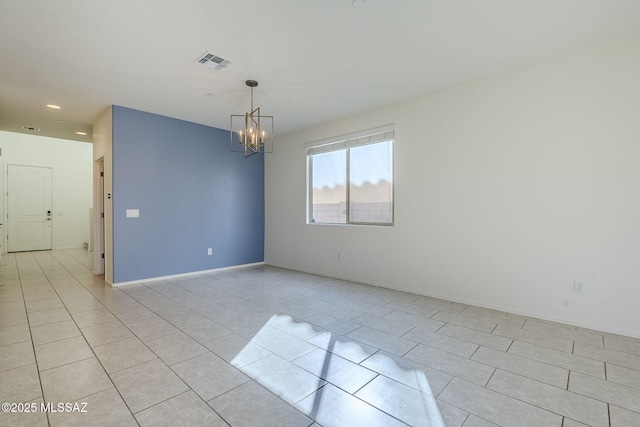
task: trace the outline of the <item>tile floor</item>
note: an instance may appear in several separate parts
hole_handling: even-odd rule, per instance
[[[573,327],[411,294],[270,267],[240,269],[112,289],[90,272],[91,260],[84,250],[68,250],[10,254],[3,257],[0,269],[0,402],[16,403],[12,409],[36,409],[29,413],[0,412],[0,425],[40,426],[79,425],[136,426],[403,426],[635,426],[640,426],[640,340]],[[58,410],[57,403],[69,403],[72,412]],[[41,403],[57,410],[42,411]]]

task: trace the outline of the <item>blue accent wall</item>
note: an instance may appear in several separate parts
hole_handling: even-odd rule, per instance
[[[245,159],[241,153],[229,153],[229,132],[224,130],[113,105],[113,275],[115,283],[193,272],[264,261],[264,155],[256,155]],[[126,218],[126,209],[139,209],[139,218]],[[207,255],[207,248],[213,248],[213,256]]]

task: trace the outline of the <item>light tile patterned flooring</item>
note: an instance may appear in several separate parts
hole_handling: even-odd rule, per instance
[[[35,404],[36,413],[0,413],[0,425],[227,426],[365,426],[437,425],[475,427],[484,426],[640,426],[640,340],[359,284],[270,267],[247,268],[112,289],[90,272],[91,259],[82,249],[10,254],[2,258],[0,270],[0,402]],[[41,411],[40,403],[86,403],[86,413]]]

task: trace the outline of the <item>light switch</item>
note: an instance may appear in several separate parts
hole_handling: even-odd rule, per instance
[[[138,218],[139,216],[139,210],[137,209],[127,209],[126,212],[126,217],[131,218]]]

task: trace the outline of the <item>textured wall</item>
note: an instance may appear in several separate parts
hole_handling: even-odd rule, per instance
[[[260,155],[245,159],[241,153],[229,153],[227,131],[121,107],[113,106],[113,213],[114,283],[193,272],[264,261],[264,158]],[[127,209],[139,209],[139,217],[129,219],[126,215]],[[213,248],[213,256],[207,256],[207,248]]]
[[[640,114],[640,37],[636,36],[606,44],[578,54],[444,90],[403,103],[279,137],[276,144],[276,154],[266,159],[266,263],[350,279],[483,306],[640,337],[640,312],[636,307],[640,296],[640,226],[640,129],[638,125]],[[306,143],[388,124],[395,123],[394,227],[342,226],[306,224]],[[584,295],[573,293],[573,281],[584,282]]]

